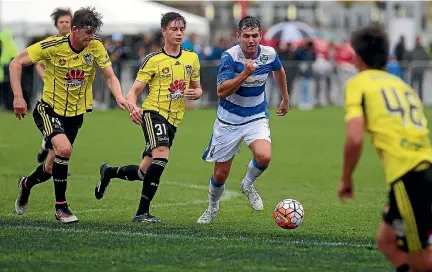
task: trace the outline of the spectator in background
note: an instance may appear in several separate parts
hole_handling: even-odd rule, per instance
[[[8,29],[3,29],[0,33],[1,54],[0,55],[0,106],[3,105],[9,110],[13,110],[13,95],[10,87],[9,72],[9,64],[12,59],[19,54],[19,49],[14,39],[12,32]],[[24,92],[25,99],[28,100],[28,90],[23,90]],[[30,101],[26,101],[27,103]]]
[[[122,62],[127,59],[127,55],[125,49],[123,45],[123,35],[118,33],[117,34],[113,34],[111,38],[112,42],[108,45],[110,46],[106,48],[111,60],[114,73],[118,79],[122,82],[121,78],[122,70]],[[117,103],[114,96],[110,96],[110,108],[115,108],[117,104]]]
[[[299,47],[296,51],[296,59],[299,63],[299,69],[300,93],[299,108],[306,110],[313,108],[313,103],[311,94],[312,72],[312,65],[314,61],[315,63],[316,58],[316,54],[314,48],[313,41],[307,40],[305,46]]]
[[[290,98],[292,94],[293,83],[297,75],[297,67],[295,59],[295,51],[291,43],[287,42],[281,40],[276,47],[278,52],[279,59],[284,67],[286,75],[287,87]],[[281,96],[279,91],[275,87],[273,77],[268,81],[270,85],[270,90],[268,99],[269,103],[272,103],[274,94],[278,96],[276,101],[281,101]],[[291,104],[293,100],[291,98],[290,102]]]
[[[112,43],[107,49],[108,53],[110,56],[112,62],[113,68],[115,75],[119,78],[121,78],[121,61],[127,59],[126,53],[123,44],[123,35],[121,34],[113,34],[111,40],[112,38]]]
[[[423,81],[425,68],[429,63],[430,59],[426,49],[422,46],[420,37],[418,35],[416,38],[416,44],[414,49],[409,53],[408,59],[412,68],[411,71],[411,80],[410,84],[412,88],[416,89],[420,99],[423,101]]]
[[[394,55],[393,54],[390,58],[389,62],[387,64],[387,72],[396,76],[404,80],[404,74],[402,68],[400,64],[397,60],[397,57]]]
[[[322,107],[323,105],[320,98],[322,90],[321,85],[321,80],[324,80],[325,86],[324,90],[325,96],[325,100],[326,98],[325,104],[332,105],[333,103],[331,95],[331,76],[334,70],[333,65],[330,61],[328,56],[323,53],[319,53],[315,56],[317,56],[316,61],[313,63],[312,68],[315,81],[315,103],[317,107]]]
[[[201,74],[206,76],[206,80],[201,80],[202,87],[206,90],[206,94],[208,98],[208,106],[213,107],[218,107],[219,98],[217,95],[217,78],[219,62],[222,57],[222,53],[228,49],[227,39],[223,38],[220,38],[218,44],[211,49],[211,53],[208,55],[208,59],[211,65],[201,65]]]
[[[405,56],[407,52],[406,51],[405,42],[405,38],[404,36],[400,36],[399,42],[397,44],[394,51],[394,55],[396,60],[397,61],[402,65],[403,65],[402,63],[404,60],[406,56]]]
[[[212,61],[216,60],[218,61],[221,59],[222,55],[223,52],[228,49],[225,38],[220,38],[218,44],[212,48],[212,51],[208,58],[208,60],[212,60]]]
[[[191,33],[188,38],[189,39],[184,40],[181,46],[182,46],[182,48],[192,51],[194,51],[198,56],[200,61],[204,59],[204,54],[202,49],[198,43],[197,41],[198,37],[198,35],[194,33]]]
[[[429,46],[429,58],[432,58],[432,43],[430,43]]]
[[[142,35],[143,38],[137,42],[133,45],[133,51],[136,55],[139,52],[140,48],[143,48],[147,55],[148,54],[152,52],[153,36],[152,34],[148,33]],[[133,78],[135,79],[136,75],[136,73]]]
[[[133,73],[133,79],[135,79],[138,72],[143,63],[144,59],[147,54],[144,47],[139,47],[137,50],[135,60],[134,58],[133,64],[134,62],[133,68],[134,66]]]

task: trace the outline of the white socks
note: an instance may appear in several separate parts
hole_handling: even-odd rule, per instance
[[[266,170],[267,166],[265,167],[260,167],[257,163],[255,159],[254,158],[249,162],[248,167],[248,169],[244,179],[243,178],[242,184],[241,186],[246,189],[249,189],[254,183],[259,176]]]
[[[221,184],[216,184],[212,176],[210,179],[209,190],[208,195],[209,203],[209,207],[215,209],[219,210],[219,202],[225,188],[225,184],[219,185]]]

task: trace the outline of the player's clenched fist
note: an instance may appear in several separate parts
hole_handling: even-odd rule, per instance
[[[244,64],[244,71],[249,75],[251,75],[256,69],[258,65],[252,60],[246,60],[246,62]]]

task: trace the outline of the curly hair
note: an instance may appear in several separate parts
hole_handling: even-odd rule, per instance
[[[87,28],[88,27],[92,28],[96,31],[99,31],[101,27],[103,24],[101,18],[102,20],[102,16],[100,13],[96,12],[94,7],[83,7],[76,11],[73,16],[72,20],[71,25],[76,27],[79,29]]]

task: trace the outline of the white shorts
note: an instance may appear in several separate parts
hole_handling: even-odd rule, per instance
[[[210,162],[224,162],[229,160],[239,153],[242,140],[249,146],[254,140],[263,139],[271,143],[271,138],[270,134],[269,121],[266,117],[243,125],[237,125],[239,126],[224,124],[217,119],[214,124],[213,133],[210,142],[205,151],[202,157],[203,160]]]

